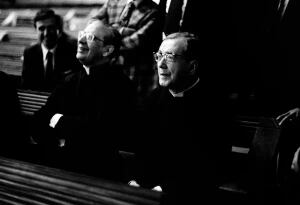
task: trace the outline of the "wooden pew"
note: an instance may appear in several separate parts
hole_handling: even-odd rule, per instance
[[[9,15],[10,11],[10,9],[6,9],[2,8],[0,11],[0,22],[1,22]]]
[[[34,168],[34,171],[41,170],[44,172],[36,174],[27,173],[32,180],[39,180],[39,177],[43,178],[47,177],[47,182],[42,182],[42,187],[38,184],[39,188],[29,187],[26,177],[20,176],[15,176],[23,182],[20,183],[26,183],[25,192],[23,189],[23,185],[16,183],[16,187],[8,187],[8,192],[14,192],[7,197],[12,197],[11,201],[17,200],[13,194],[16,193],[25,201],[29,202],[31,204],[37,204],[43,201],[44,204],[51,204],[55,202],[59,204],[117,204],[123,205],[138,204],[159,204],[159,199],[161,194],[153,193],[152,191],[136,188],[132,188],[125,185],[118,185],[117,190],[109,191],[111,189],[115,189],[115,187],[108,184],[110,182],[105,182],[104,187],[89,187],[85,181],[83,181],[84,185],[78,184],[74,184],[73,182],[63,181],[60,176],[56,172],[62,173],[63,172],[51,168],[34,165],[32,166],[33,168],[27,169],[28,165],[24,166],[22,162],[17,162],[22,164],[17,166],[24,167],[26,167],[26,171],[31,172]],[[26,119],[30,120],[31,116],[42,107],[46,103],[50,93],[28,90],[18,89],[17,94],[20,102],[21,112]],[[122,177],[127,177],[127,169],[130,164],[127,164],[129,158],[133,158],[134,153],[125,152],[120,150],[119,153],[122,160],[121,169]],[[2,163],[0,158],[0,204],[2,200],[2,192],[7,190],[2,190],[1,179]],[[55,193],[57,186],[65,191],[64,193]],[[118,199],[110,199],[102,194],[114,197],[115,194]],[[71,193],[77,196],[77,199],[67,193],[69,188]],[[42,198],[35,202],[32,198],[37,196]],[[79,182],[83,182],[79,175],[75,178]],[[31,138],[31,144],[37,146],[35,141]],[[93,180],[89,180],[88,183],[94,183],[91,185],[96,186]],[[35,192],[38,192],[32,196],[29,194]],[[75,194],[76,190],[82,195]],[[89,190],[93,189],[93,193],[89,193]],[[13,173],[19,173],[18,169],[17,171],[13,171]],[[102,188],[104,189],[108,188],[109,190],[103,191]],[[58,175],[61,179],[55,179]],[[101,196],[97,196],[97,190]],[[19,190],[18,186],[22,187],[19,192]],[[48,198],[54,195],[54,198]],[[67,187],[63,187],[65,183]],[[43,196],[47,195],[47,199]],[[41,176],[46,174],[48,176]],[[6,183],[4,187],[7,187]],[[88,190],[85,192],[82,190]],[[74,192],[73,188],[76,189]],[[31,147],[32,149],[36,147]],[[72,174],[73,176],[77,174]],[[71,202],[67,203],[65,201]]]
[[[237,116],[235,121],[234,132],[232,138],[232,147],[231,160],[228,164],[227,177],[224,181],[224,183],[219,186],[220,192],[225,195],[230,196],[230,201],[233,198],[241,203],[247,203],[250,201],[260,202],[264,196],[267,200],[269,194],[276,190],[277,182],[277,167],[278,145],[280,134],[280,128],[275,119],[268,117],[261,117]]]
[[[22,114],[29,116],[31,116],[42,107],[46,103],[50,93],[46,92],[41,92],[29,90],[19,89],[18,88],[17,93],[19,99],[21,111]]]
[[[15,2],[15,6],[24,7],[35,7],[54,6],[62,6],[60,7],[67,6],[94,6],[101,5],[106,2],[104,1],[106,0],[16,0]]]
[[[77,174],[58,169],[51,168],[26,162],[0,157],[0,204],[30,204],[34,205],[47,204],[69,204],[80,205],[90,204],[121,205],[155,205],[160,203],[160,200],[163,193],[141,188],[132,187],[124,184]]]
[[[30,29],[17,28],[7,27],[0,27],[0,31],[8,33],[7,34],[7,40],[0,42],[0,69],[5,72],[11,75],[18,76],[20,77],[22,72],[22,58],[23,52],[26,46],[28,46],[37,40],[37,37],[34,30],[32,28]]]
[[[37,36],[36,32],[33,27],[34,26],[27,27],[21,26],[17,27],[5,26],[1,26],[0,29],[0,31],[6,31],[8,35],[8,43],[13,44],[17,44],[25,46],[31,45],[33,43],[37,41]]]
[[[24,45],[17,45],[11,44],[8,42],[1,42],[0,45],[0,69],[8,74],[17,76],[21,76],[22,70],[22,57],[23,51],[25,47]]]

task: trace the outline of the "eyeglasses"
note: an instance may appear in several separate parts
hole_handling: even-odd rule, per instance
[[[96,40],[100,41],[104,41],[104,40],[99,38],[92,34],[88,32],[83,31],[79,31],[78,35],[78,39],[82,38],[84,36],[86,37],[87,41],[91,41],[89,42]]]
[[[176,61],[176,58],[181,56],[185,56],[183,55],[182,55],[171,53],[167,53],[155,52],[157,53],[153,53],[154,58],[156,62],[160,61],[162,58],[166,58],[164,59],[168,62],[172,62]]]

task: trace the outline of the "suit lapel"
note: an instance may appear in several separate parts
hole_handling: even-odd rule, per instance
[[[37,65],[36,64],[37,73],[42,77],[40,78],[44,78],[44,75],[45,71],[44,66],[43,55],[41,46],[40,43],[37,47],[36,53],[36,57],[37,61],[36,59]]]

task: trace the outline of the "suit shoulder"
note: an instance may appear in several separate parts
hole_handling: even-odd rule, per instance
[[[33,52],[39,50],[41,48],[39,43],[35,43],[35,44],[27,46],[26,48],[25,46],[24,52]]]
[[[81,71],[78,71],[74,72],[70,72],[66,74],[65,78],[65,82],[67,83],[73,81],[78,81],[76,80],[80,79],[81,73]]]
[[[0,71],[0,83],[3,83],[4,86],[8,80],[8,74],[4,73],[6,72]]]

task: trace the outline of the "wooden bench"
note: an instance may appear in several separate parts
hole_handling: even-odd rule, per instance
[[[55,0],[42,0],[44,1],[38,0],[16,0],[15,5],[15,6],[24,7],[39,7],[50,6],[57,7],[62,6],[60,7],[67,6],[94,6],[101,5],[105,3],[105,0],[59,0],[61,1]]]
[[[17,93],[19,100],[21,111],[22,114],[29,116],[31,116],[42,107],[46,103],[50,93],[46,92],[41,92],[29,90],[18,89],[17,92]]]
[[[8,41],[10,44],[14,44],[26,46],[30,45],[35,42],[36,42],[38,37],[36,32],[34,28],[32,26],[30,27],[19,26],[17,27],[5,26],[1,26],[0,29],[0,31],[5,31],[8,35]]]
[[[20,77],[22,72],[22,62],[23,64],[22,58],[25,47],[30,45],[32,42],[36,41],[35,35],[33,30],[27,32],[26,29],[22,31],[22,28],[16,29],[8,29],[1,27],[0,26],[0,30],[1,32],[5,32],[7,33],[7,37],[5,41],[0,42],[0,69],[8,74]]]
[[[90,204],[123,205],[159,205],[162,193],[146,189],[133,187],[124,184],[87,176],[81,175],[74,173],[26,162],[0,157],[0,204],[30,204],[34,205],[49,204],[81,205]]]
[[[266,194],[262,192],[274,191],[270,189],[276,189],[277,183],[276,179],[277,169],[278,144],[280,135],[280,128],[276,123],[275,119],[267,117],[259,117],[237,116],[234,128],[234,132],[232,138],[232,147],[231,160],[228,165],[227,176],[224,182],[219,188],[221,192],[226,193],[237,198],[242,203],[249,202],[250,195],[256,197],[260,194]]]
[[[0,70],[8,74],[13,75],[19,77],[21,77],[22,67],[22,61],[13,57],[8,57],[0,56]]]
[[[22,54],[25,47],[21,45],[15,45],[7,43],[1,42],[0,45],[0,69],[8,74],[18,76],[20,77],[22,72]]]

